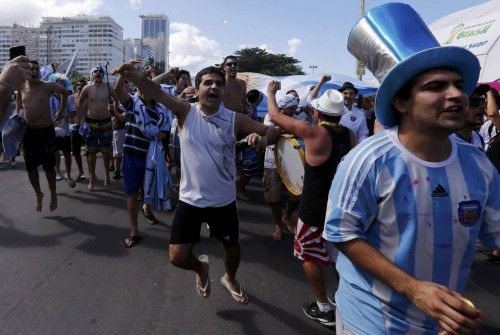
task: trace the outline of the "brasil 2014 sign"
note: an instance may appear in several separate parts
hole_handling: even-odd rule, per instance
[[[477,24],[473,26],[466,27],[465,24],[461,23],[451,30],[449,39],[443,44],[450,44],[455,40],[457,41],[464,38],[485,34],[486,34],[495,20],[493,20],[481,24]]]
[[[434,30],[433,32],[439,42],[443,45],[457,46],[465,48],[477,55],[486,54],[490,49],[499,37],[500,33],[500,23],[495,15],[488,15],[481,18],[459,22],[449,26]]]

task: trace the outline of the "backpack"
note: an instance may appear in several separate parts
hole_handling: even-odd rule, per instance
[[[490,160],[500,173],[500,132],[497,130],[495,134],[492,134],[493,126],[493,122],[488,128],[488,132],[491,136],[489,141],[488,148],[485,153]]]

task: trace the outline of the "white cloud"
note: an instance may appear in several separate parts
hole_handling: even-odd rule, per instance
[[[302,44],[302,40],[297,38],[294,38],[287,41],[289,47],[288,54],[288,55],[292,57],[295,57],[301,44]]]
[[[222,58],[219,43],[202,35],[202,32],[194,26],[184,23],[174,22],[170,24],[171,35],[170,33],[170,66],[188,69],[193,75],[201,68],[221,62]]]
[[[230,21],[227,20],[224,20],[223,23],[226,24]]]
[[[94,14],[98,8],[102,6],[104,0],[80,0],[76,1],[72,0],[17,0],[13,1],[7,0],[0,0],[0,22],[4,25],[11,25],[14,23],[33,26],[38,26],[42,17],[49,16],[57,17],[60,16],[74,16],[80,14]]]
[[[142,6],[142,0],[129,0],[129,4],[132,9],[137,10],[141,8]]]

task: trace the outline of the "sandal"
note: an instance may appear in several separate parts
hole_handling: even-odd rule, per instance
[[[248,296],[247,295],[242,289],[241,284],[238,293],[230,284],[225,277],[224,275],[220,280],[221,284],[226,288],[236,302],[242,304],[247,304],[249,300]]]
[[[155,225],[159,222],[152,212],[148,212],[143,208],[142,210],[143,214],[146,219],[147,223],[149,223],[151,225]]]
[[[76,182],[71,178],[69,177],[65,177],[66,182],[67,180],[68,185],[70,188],[74,188],[76,186]]]
[[[202,286],[201,281],[201,279],[197,273],[195,281],[196,281],[196,289],[199,296],[203,298],[208,298],[210,294],[211,291],[210,278],[207,274],[207,277],[206,282],[204,286]],[[209,266],[209,260],[207,255],[201,255],[197,258],[200,262],[205,263]]]
[[[142,239],[141,236],[131,236],[133,235],[129,236],[123,240],[123,244],[125,248],[131,248],[133,247]]]
[[[486,260],[486,263],[490,264],[488,265],[500,266],[500,256],[495,256],[492,254],[490,254]]]

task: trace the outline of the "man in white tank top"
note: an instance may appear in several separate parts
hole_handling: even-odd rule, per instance
[[[219,68],[209,67],[202,70],[196,75],[195,84],[196,92],[199,102],[192,104],[163,92],[157,84],[139,74],[133,64],[124,64],[112,72],[120,74],[135,84],[139,90],[145,92],[167,107],[177,116],[179,124],[179,136],[181,147],[181,176],[179,200],[172,224],[169,252],[170,261],[175,266],[196,272],[196,288],[199,295],[206,299],[210,293],[210,286],[208,256],[202,254],[197,260],[192,251],[194,243],[200,242],[200,226],[204,221],[209,225],[211,237],[216,237],[221,243],[224,249],[226,271],[220,280],[222,285],[228,290],[234,300],[243,304],[248,303],[248,298],[237,281],[236,274],[240,259],[239,234],[239,225],[236,201],[235,135],[239,132],[250,134],[245,139],[248,144],[255,147],[263,147],[278,140],[279,132],[258,122],[254,121],[244,114],[234,112],[221,105],[225,82],[224,74]]]

